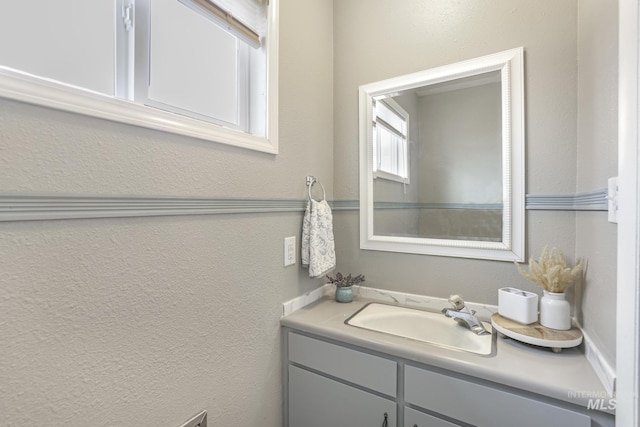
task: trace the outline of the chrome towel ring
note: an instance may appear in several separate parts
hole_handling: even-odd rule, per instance
[[[315,183],[319,184],[322,189],[323,193],[323,199],[321,200],[326,200],[326,194],[325,189],[324,187],[316,177],[312,176],[308,176],[306,177],[306,181],[308,188],[309,201],[310,200],[312,200],[312,193],[311,195],[312,188]]]

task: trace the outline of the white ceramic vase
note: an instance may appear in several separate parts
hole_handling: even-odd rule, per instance
[[[571,328],[570,307],[569,303],[565,297],[565,293],[557,293],[549,292],[545,290],[543,296],[540,301],[540,324],[548,328],[559,330],[568,330]]]

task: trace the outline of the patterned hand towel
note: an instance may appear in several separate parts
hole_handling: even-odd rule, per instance
[[[301,256],[303,267],[309,267],[309,276],[313,278],[322,276],[335,268],[336,262],[335,250],[331,209],[326,200],[318,201],[311,199],[307,205],[303,221],[301,249]]]

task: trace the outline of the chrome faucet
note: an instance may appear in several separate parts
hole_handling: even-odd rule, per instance
[[[453,308],[444,308],[441,312],[447,317],[452,318],[478,335],[483,335],[490,334],[490,332],[486,330],[482,323],[475,315],[475,311],[469,309],[459,295],[451,295],[448,301],[452,304]]]

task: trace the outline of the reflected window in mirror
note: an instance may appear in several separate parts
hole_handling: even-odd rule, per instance
[[[408,147],[409,141],[408,129],[409,123],[409,114],[392,98],[374,101],[373,138],[373,173],[375,179],[384,179],[409,184],[409,151]]]

